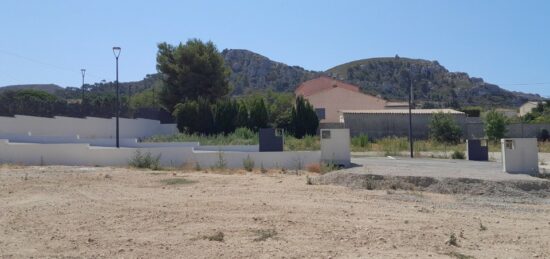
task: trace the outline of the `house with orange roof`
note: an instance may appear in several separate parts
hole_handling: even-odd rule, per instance
[[[321,123],[336,123],[340,122],[340,115],[339,110],[376,110],[398,108],[408,108],[407,103],[391,103],[379,97],[374,96],[362,93],[357,86],[340,81],[327,76],[321,76],[321,77],[304,82],[295,90],[296,96],[302,96],[312,104],[319,118]]]

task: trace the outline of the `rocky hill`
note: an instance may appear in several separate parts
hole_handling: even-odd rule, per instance
[[[435,107],[482,106],[517,107],[529,100],[538,100],[543,99],[539,95],[510,91],[503,89],[496,85],[485,82],[480,78],[470,77],[467,73],[459,72],[450,72],[436,61],[395,57],[387,58],[374,58],[355,61],[340,65],[323,72],[315,71],[309,71],[297,66],[291,66],[278,62],[273,61],[268,58],[247,50],[226,49],[221,53],[232,72],[230,80],[234,87],[234,94],[238,95],[252,91],[271,89],[275,91],[292,91],[302,82],[323,74],[335,77],[341,80],[360,86],[364,92],[375,95],[379,95],[390,100],[406,100],[408,96],[408,87],[412,78],[414,95],[417,105],[428,108]]]
[[[226,64],[231,70],[231,74],[230,81],[234,89],[233,95],[240,95],[251,91],[266,90],[270,89],[274,91],[283,92],[293,91],[300,83],[319,76],[320,72],[309,71],[297,66],[291,66],[278,62],[273,61],[259,54],[247,50],[229,49],[221,51]]]
[[[374,58],[355,61],[337,66],[326,71],[330,75],[353,84],[360,86],[363,91],[372,94],[378,94],[388,99],[403,100],[408,97],[408,88],[412,82],[415,99],[424,107],[451,107],[473,105],[485,106],[514,107],[519,106],[528,100],[540,100],[542,96],[505,90],[496,85],[485,82],[482,78],[469,77],[468,73],[458,72],[450,72],[436,61],[402,58],[397,56],[392,58]]]
[[[450,72],[436,61],[397,57],[383,58],[374,58],[355,61],[336,66],[326,71],[310,71],[298,66],[291,66],[271,60],[264,56],[247,50],[235,49],[226,49],[221,52],[226,64],[231,70],[230,82],[233,87],[233,95],[241,95],[257,91],[273,90],[279,92],[292,92],[300,84],[305,81],[325,74],[359,86],[364,92],[374,95],[379,95],[389,100],[406,100],[408,95],[408,88],[412,79],[415,99],[418,106],[427,108],[438,107],[452,107],[476,105],[488,107],[517,107],[529,100],[542,100],[540,95],[509,91],[496,85],[485,82],[480,78],[470,77],[467,73],[459,72]],[[65,98],[77,98],[80,94],[77,88],[66,88],[60,92],[60,86],[52,85],[26,85],[0,88],[0,90],[13,89],[42,89],[56,94]],[[156,74],[147,75],[142,81],[121,83],[122,92],[129,91],[130,85],[133,94],[160,84],[160,76]],[[86,86],[90,91],[114,93],[114,82],[102,82]]]

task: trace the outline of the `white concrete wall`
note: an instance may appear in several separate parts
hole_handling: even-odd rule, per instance
[[[350,129],[321,129],[320,133],[321,139],[321,160],[325,162],[340,165],[348,166],[351,164],[350,145]]]
[[[0,163],[12,163],[30,165],[52,165],[97,166],[127,166],[130,159],[134,156],[136,151],[141,150],[143,154],[149,152],[154,156],[161,155],[161,165],[166,166],[181,166],[187,163],[193,164],[197,163],[203,168],[215,166],[220,160],[220,155],[228,168],[242,168],[244,159],[250,157],[255,163],[255,167],[260,168],[263,164],[263,168],[285,168],[290,169],[303,168],[308,164],[319,163],[321,154],[319,151],[275,152],[269,152],[195,151],[193,146],[161,146],[168,143],[150,143],[151,147],[126,147],[118,149],[111,147],[95,147],[88,144],[46,144],[24,143],[11,143],[7,140],[0,140]]]
[[[0,139],[4,139],[8,140],[12,143],[25,143],[48,144],[73,144],[78,143],[89,144],[93,146],[112,147],[116,146],[116,138],[81,138],[78,136],[44,136],[3,134],[5,135],[0,135]],[[120,146],[125,147],[198,147],[200,146],[199,142],[140,142],[135,138],[120,138]]]
[[[110,119],[89,117],[85,118],[78,118],[57,116],[52,118],[17,115],[13,117],[0,117],[0,137],[7,135],[57,136],[79,136],[82,138],[114,138],[116,134],[115,131],[116,126],[114,118]],[[160,124],[160,121],[145,119],[129,119],[121,118],[119,121],[121,138],[141,138],[155,135],[172,134],[177,133],[177,128],[175,124]]]
[[[538,155],[537,138],[509,138],[507,139],[501,139],[501,143],[503,167],[503,172],[513,173],[539,174],[538,165]],[[506,142],[511,140],[512,148],[507,146]]]

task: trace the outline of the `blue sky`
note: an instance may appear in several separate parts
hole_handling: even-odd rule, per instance
[[[508,89],[537,93],[550,97],[550,1],[479,1],[469,0],[337,1],[162,1],[109,1],[1,0],[0,5],[0,85],[36,83],[53,83],[65,86],[80,86],[80,68],[87,68],[86,82],[114,81],[114,59],[111,49],[115,45],[122,47],[120,62],[120,81],[141,80],[146,74],[155,73],[157,43],[164,41],[175,44],[193,37],[213,41],[221,51],[226,48],[248,49],[278,61],[312,70],[326,70],[336,65],[358,59],[395,55],[432,60],[437,60],[451,71],[462,71]]]

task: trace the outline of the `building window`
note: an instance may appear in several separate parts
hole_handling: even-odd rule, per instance
[[[316,113],[319,120],[324,120],[325,118],[325,108],[315,108],[315,113]]]

